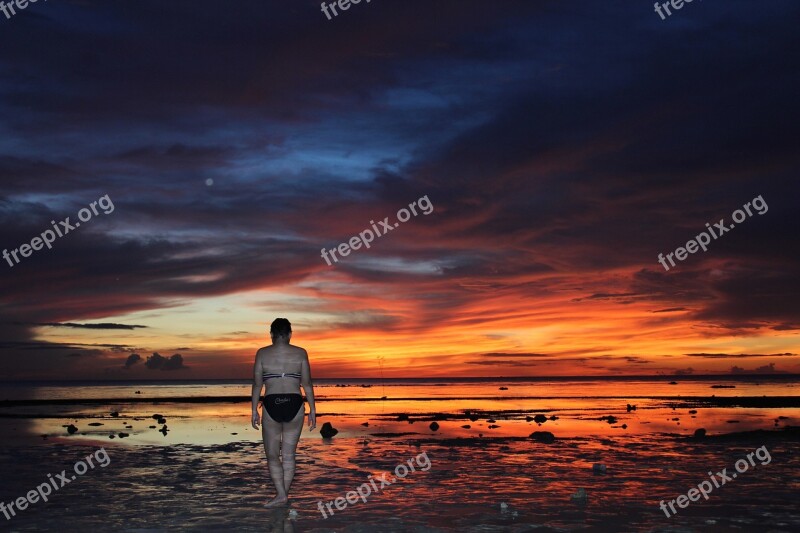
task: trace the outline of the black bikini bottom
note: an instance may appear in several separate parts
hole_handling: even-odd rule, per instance
[[[265,410],[270,417],[277,422],[284,423],[292,421],[303,406],[304,399],[302,395],[297,393],[291,394],[267,394],[262,400]]]

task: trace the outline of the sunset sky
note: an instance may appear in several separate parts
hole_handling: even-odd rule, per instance
[[[0,379],[167,379],[250,378],[255,349],[268,343],[269,322],[285,316],[294,326],[293,342],[308,349],[315,377],[412,377],[800,373],[800,180],[800,39],[797,2],[693,2],[662,21],[650,2],[460,1],[364,1],[328,21],[316,1],[66,2],[35,3],[10,19],[0,17],[0,248],[12,251],[107,194],[115,206],[12,266],[0,258]],[[423,196],[434,206],[329,267],[320,255]],[[701,232],[760,195],[768,206],[667,271],[656,261]]]

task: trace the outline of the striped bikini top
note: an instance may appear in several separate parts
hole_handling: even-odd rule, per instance
[[[290,377],[292,378],[301,379],[301,374],[297,373],[286,372],[280,373],[266,373],[261,374],[263,379],[278,378]]]

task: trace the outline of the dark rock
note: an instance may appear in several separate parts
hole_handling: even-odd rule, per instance
[[[160,414],[154,414],[153,413],[152,418],[156,420],[163,418],[164,417]]]
[[[506,387],[499,387],[499,390],[508,390],[508,388]]]
[[[129,437],[129,435],[128,433],[120,432],[118,435],[120,439],[124,438]]]
[[[115,418],[119,417],[119,413],[116,411],[110,413],[110,416]]]
[[[530,436],[534,441],[548,444],[552,443],[556,440],[554,435],[550,432],[544,431],[534,431]]]
[[[627,412],[630,412],[636,410],[637,408],[635,405],[627,404]]]
[[[500,427],[499,425],[495,425],[493,424],[488,426],[488,429],[492,429]]]
[[[487,423],[491,424],[496,422],[497,421],[491,418],[489,418],[488,420],[487,418]]]
[[[438,423],[434,421],[429,426],[432,431],[437,431],[439,428],[440,427]]]
[[[545,415],[541,414],[536,414],[533,419],[536,423],[540,424],[543,423],[547,421],[547,417]]]
[[[78,430],[79,429],[75,426],[71,424],[67,427],[67,433],[71,435],[77,432]]]
[[[588,496],[584,488],[579,488],[578,491],[570,496],[570,499],[572,502],[580,507],[586,506],[588,502]]]
[[[397,419],[397,421],[408,421],[409,417],[409,415],[407,414],[400,414]]]
[[[99,426],[103,426],[104,424],[97,422],[92,422],[94,423],[89,423],[88,426],[92,426],[94,427]]]
[[[618,420],[615,416],[611,415],[608,415],[601,417],[600,420],[605,420],[610,424],[614,424],[618,422]]]
[[[369,427],[369,422],[365,422],[361,424],[361,425],[365,427]]]
[[[525,417],[527,418],[525,418],[527,422],[533,421],[534,420],[533,417],[527,416]]]
[[[558,420],[559,417],[555,416],[557,415],[551,415],[549,419],[549,420],[553,421]]]
[[[703,439],[706,435],[706,429],[702,428],[698,428],[694,433],[694,438],[699,439]]]
[[[461,428],[468,429],[472,428],[470,427],[472,426],[468,424],[466,425],[462,425]]]
[[[148,427],[151,429],[155,429],[158,427],[154,425],[152,425]]]
[[[473,415],[471,415],[469,418],[470,421],[474,422],[480,419],[478,418],[480,417]]]
[[[329,439],[336,435],[339,431],[333,427],[330,422],[325,422],[322,427],[320,431],[322,438]]]

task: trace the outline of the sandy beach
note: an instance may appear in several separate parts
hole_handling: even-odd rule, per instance
[[[247,427],[247,401],[229,393],[244,385],[209,385],[194,396],[182,394],[189,386],[155,387],[110,405],[97,399],[108,391],[82,391],[83,400],[38,400],[33,395],[53,396],[52,391],[39,391],[25,399],[7,400],[0,409],[6,442],[0,457],[4,478],[0,501],[11,502],[64,470],[70,475],[77,461],[103,448],[109,457],[107,467],[95,466],[39,502],[3,521],[2,528],[17,531],[73,530],[124,531],[513,531],[758,531],[794,531],[800,526],[795,494],[800,483],[797,396],[732,396],[762,387],[779,392],[794,385],[786,380],[769,383],[728,382],[713,390],[708,382],[534,384],[537,392],[560,391],[561,397],[530,399],[531,384],[511,384],[502,392],[495,382],[475,384],[391,384],[387,387],[320,385],[320,424],[330,422],[340,432],[330,440],[305,429],[298,450],[298,471],[287,508],[267,510],[262,506],[273,494],[259,432]],[[757,453],[744,472],[682,508],[676,499],[725,469],[730,477],[738,460]],[[627,402],[611,393],[644,387],[655,392],[676,391],[674,396],[640,398]],[[392,481],[349,503],[346,495],[369,483],[370,478]],[[572,387],[600,395],[581,399],[569,392]],[[166,434],[149,413],[155,409],[169,428]],[[502,409],[507,400],[488,397],[506,394],[519,409]],[[660,501],[674,501],[675,513],[661,510]],[[729,396],[704,396],[707,390],[728,391]],[[407,473],[397,467],[411,464],[417,467]],[[378,396],[389,389],[390,399]]]

